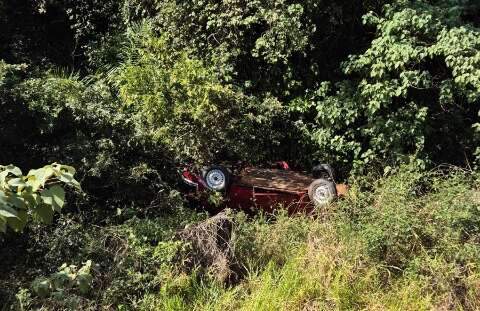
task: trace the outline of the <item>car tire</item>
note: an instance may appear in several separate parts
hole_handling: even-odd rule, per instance
[[[311,202],[316,206],[323,206],[327,205],[337,197],[336,187],[334,182],[323,178],[321,179],[317,179],[313,181],[310,185],[308,189],[308,194]]]
[[[206,185],[210,190],[220,192],[226,190],[229,185],[230,179],[230,172],[225,168],[221,166],[211,166],[203,170],[202,175]]]
[[[315,166],[314,166],[312,170],[312,174],[315,179],[328,179],[333,181],[334,179],[334,171],[331,165],[327,164],[320,164]]]

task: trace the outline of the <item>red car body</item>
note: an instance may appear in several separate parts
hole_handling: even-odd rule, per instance
[[[271,169],[265,169],[249,167],[239,170],[237,174],[231,174],[229,183],[223,192],[224,200],[220,207],[214,206],[205,199],[207,196],[203,196],[200,200],[203,206],[209,210],[214,211],[225,208],[241,209],[248,212],[254,212],[260,210],[267,212],[272,212],[280,206],[287,209],[290,214],[300,212],[309,212],[314,209],[314,205],[310,198],[308,191],[309,186],[315,178],[303,173],[291,171],[286,162],[277,162],[277,168]],[[191,197],[201,198],[203,193],[207,193],[211,192],[204,177],[200,174],[196,174],[189,169],[183,169],[182,176],[183,181],[189,185],[192,190],[189,195]],[[347,190],[346,185],[339,184],[334,186],[336,187],[336,196],[344,196]]]

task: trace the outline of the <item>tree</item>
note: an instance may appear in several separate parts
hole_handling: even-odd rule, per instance
[[[372,163],[382,166],[393,166],[412,159],[425,165],[444,162],[467,166],[472,159],[478,142],[475,136],[474,126],[479,123],[480,87],[480,29],[463,19],[466,7],[463,1],[399,1],[392,5],[386,5],[381,17],[372,12],[364,16],[364,22],[376,28],[376,36],[363,54],[350,56],[341,67],[349,79],[335,84],[325,83],[308,97],[292,102],[291,110],[314,115],[313,119],[303,118],[298,123],[312,141],[320,154],[329,154],[333,160],[340,160],[359,168]]]

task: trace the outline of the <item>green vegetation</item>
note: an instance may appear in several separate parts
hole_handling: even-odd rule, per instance
[[[30,214],[42,221],[48,223],[52,222],[54,212],[60,212],[65,200],[65,190],[58,184],[60,183],[80,189],[80,185],[74,178],[75,170],[71,167],[62,165],[54,164],[45,166],[40,169],[32,170],[25,176],[23,176],[21,170],[17,167],[11,165],[7,166],[0,166],[0,232],[5,233],[8,226],[17,231],[23,230]]]
[[[86,261],[93,279],[85,292],[71,282],[81,275],[81,270],[65,272],[65,265],[49,277],[37,277],[29,288],[28,276],[23,280],[9,278],[13,289],[20,286],[15,305],[22,304],[31,308],[52,308],[95,309],[114,305],[120,308],[146,310],[244,310],[355,309],[402,310],[446,308],[476,310],[479,306],[480,263],[479,230],[480,180],[478,176],[458,170],[447,176],[439,171],[418,174],[418,168],[404,167],[395,175],[382,178],[362,178],[352,184],[352,193],[347,199],[337,202],[314,217],[304,216],[289,217],[281,212],[273,216],[258,216],[250,220],[242,214],[231,213],[235,224],[231,241],[233,254],[227,266],[213,265],[204,269],[184,270],[190,247],[175,240],[176,230],[204,218],[191,211],[178,209],[175,213],[149,219],[133,217],[121,223],[93,227],[68,216],[62,216],[54,228],[33,227],[37,236],[49,231],[38,251],[45,255],[34,266],[56,270],[65,258],[80,265]],[[230,284],[217,279],[224,269],[230,269],[236,280]],[[58,285],[42,285],[66,281],[65,290],[58,291]],[[3,256],[7,261],[14,254]]]
[[[297,310],[364,309],[383,310],[480,310],[480,6],[476,0],[303,0],[241,1],[105,0],[0,0],[0,263],[0,310]],[[349,196],[309,215],[288,216],[280,209],[273,215],[248,216],[233,210],[215,217],[190,207],[180,193],[177,168],[188,162],[198,166],[225,161],[241,161],[258,165],[285,159],[295,168],[309,171],[315,163],[331,163],[350,186]],[[227,245],[219,248],[216,241],[220,224],[232,224]]]

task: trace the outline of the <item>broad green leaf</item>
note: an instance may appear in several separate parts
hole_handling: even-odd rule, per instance
[[[79,273],[90,273],[91,268],[92,264],[92,261],[91,260],[87,260],[79,271]]]
[[[44,204],[40,204],[37,208],[34,209],[34,213],[39,217],[42,222],[49,224],[52,222],[53,218],[54,211],[52,207],[48,205]]]
[[[42,199],[44,204],[51,206],[53,205],[53,199],[49,190],[44,190],[43,192],[42,190],[41,197]]]
[[[54,209],[55,211],[59,212],[62,207],[63,207],[65,198],[65,191],[60,186],[56,185],[50,188],[45,190],[41,192],[42,199],[45,204],[51,205]]]
[[[7,171],[0,171],[0,187],[5,187],[6,183],[6,179],[8,175],[9,172]]]
[[[38,206],[37,205],[42,203],[42,201],[41,196],[36,193],[27,193],[29,194],[24,194],[24,198],[26,203],[27,203],[32,207]]]
[[[64,289],[70,286],[70,282],[75,278],[68,272],[70,271],[61,271],[54,273],[50,278],[51,281],[54,289],[56,290],[60,289]]]
[[[17,167],[13,165],[9,165],[7,166],[0,166],[0,171],[4,171],[13,175],[17,177],[23,176],[22,175],[22,171]]]
[[[50,166],[46,166],[43,168],[44,180],[45,182],[49,180],[51,177],[55,176],[55,172],[53,168]]]
[[[8,203],[9,203],[18,209],[26,209],[26,205],[24,199],[22,198],[17,194],[12,194],[8,199]]]
[[[34,177],[37,181],[37,182],[41,184],[44,178],[45,174],[44,175],[45,171],[42,169],[32,169],[34,170],[30,170],[27,175],[27,178]]]
[[[25,185],[25,183],[22,178],[13,178],[8,181],[8,185],[18,188],[17,192],[18,191],[21,191]]]
[[[27,178],[30,179],[32,176],[35,177],[36,187],[37,185],[36,190],[37,189],[46,185],[45,184],[53,175],[54,177],[54,170],[50,167],[46,166],[46,167],[34,170],[30,170],[29,174],[28,172]]]
[[[18,218],[10,218],[8,221],[8,225],[14,230],[18,232],[22,231],[25,227],[26,223],[27,223],[28,215],[27,211],[23,210],[19,211],[18,212]]]
[[[62,172],[66,172],[72,175],[74,175],[76,172],[75,168],[72,167],[72,166],[57,164],[59,163],[55,163],[51,166],[56,170]]]
[[[58,185],[52,186],[49,190],[52,196],[54,207],[57,207],[61,209],[64,205],[65,199],[65,192],[63,188]]]
[[[4,191],[0,190],[0,206],[9,204],[8,199],[8,198],[5,193]]]
[[[34,175],[30,175],[28,176],[27,177],[26,184],[32,188],[32,191],[38,191],[38,190],[41,186],[41,180],[40,180]]]
[[[53,219],[54,212],[60,212],[65,203],[65,192],[61,185],[50,185],[48,189],[44,189],[50,180],[57,178],[62,182],[80,189],[80,184],[74,178],[75,168],[55,163],[53,164],[44,166],[43,168],[30,170],[26,177],[22,176],[21,170],[13,165],[7,166],[0,166],[0,232],[5,232],[8,226],[17,231],[23,230],[28,220],[28,216],[30,212],[41,221],[45,223],[50,223]]]
[[[75,180],[73,175],[71,173],[67,173],[63,172],[58,176],[59,180],[65,183],[78,189],[79,190],[81,190],[80,184]]]
[[[86,294],[90,291],[91,287],[91,284],[93,279],[92,275],[86,273],[82,273],[77,276],[76,281],[79,289],[82,294]]]
[[[9,218],[18,218],[18,212],[12,208],[7,205],[0,205],[0,216],[1,216],[8,219]]]
[[[84,265],[78,272],[77,280],[77,284],[81,293],[84,294],[88,293],[91,287],[91,283],[93,279],[92,275],[90,273],[92,264],[92,260],[88,260]]]
[[[49,296],[51,291],[51,285],[50,280],[44,277],[39,277],[32,282],[32,288],[35,293],[42,298],[45,298]]]

